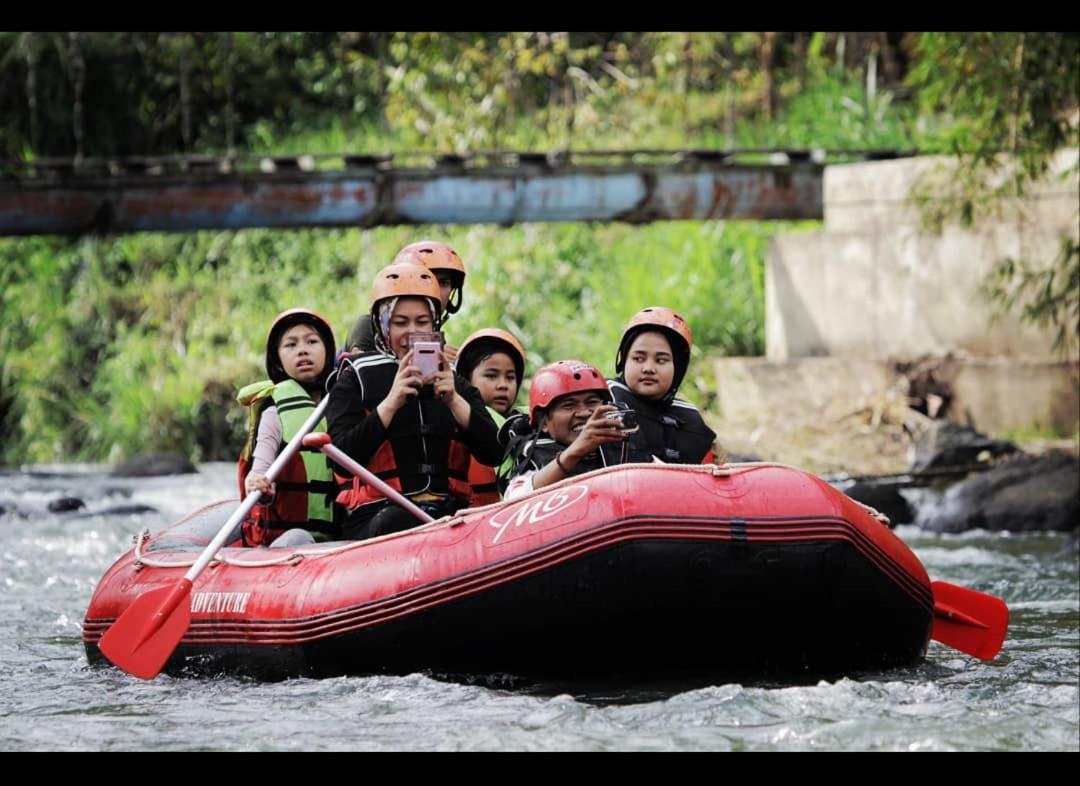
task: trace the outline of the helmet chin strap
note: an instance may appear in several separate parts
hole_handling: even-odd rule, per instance
[[[389,345],[389,326],[391,317],[398,298],[392,297],[376,304],[376,313],[372,313],[373,327],[373,338],[376,349],[385,354],[394,355]]]
[[[446,314],[443,321],[460,309],[462,300],[462,287],[454,287],[451,291],[445,310]]]

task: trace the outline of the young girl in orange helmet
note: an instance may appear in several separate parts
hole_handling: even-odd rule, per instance
[[[649,462],[655,459],[669,463],[713,463],[716,435],[705,423],[698,409],[685,400],[676,397],[676,393],[687,372],[693,336],[688,325],[679,314],[666,307],[646,307],[632,317],[623,332],[617,353],[615,369],[618,376],[608,384],[615,402],[637,413],[640,429],[629,438],[629,460]]]
[[[438,330],[442,313],[439,286],[433,273],[419,264],[396,264],[379,271],[373,284],[370,315],[376,350],[345,361],[340,368],[327,411],[328,429],[334,444],[437,519],[469,504],[468,468],[471,457],[492,466],[503,460],[496,428],[478,391],[451,369],[444,355],[439,368],[427,377],[415,363],[409,335],[416,333],[430,334]],[[380,492],[355,477],[344,484],[336,500],[347,510],[342,532],[346,539],[367,539],[418,525],[413,516],[387,500]]]
[[[307,308],[293,308],[277,316],[268,331],[266,346],[266,370],[270,380],[247,385],[238,394],[237,399],[250,409],[248,436],[237,468],[242,497],[254,490],[261,491],[268,503],[256,506],[241,528],[246,545],[294,546],[337,537],[332,504],[336,489],[326,458],[317,451],[301,449],[286,466],[274,483],[265,477],[267,469],[285,445],[291,441],[323,396],[332,365],[335,343],[330,325],[322,316]],[[323,419],[315,430],[326,430]]]
[[[510,332],[496,328],[480,329],[467,337],[460,347],[455,366],[456,371],[479,391],[497,427],[501,428],[507,417],[514,413],[513,407],[524,375],[525,349]],[[469,481],[473,492],[472,507],[498,502],[501,498],[497,475],[508,476],[513,462],[508,458],[496,469],[480,463],[474,458],[469,467]]]

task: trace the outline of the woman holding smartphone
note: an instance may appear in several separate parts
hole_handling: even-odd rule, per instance
[[[335,444],[435,518],[453,513],[469,503],[468,469],[471,457],[491,467],[503,459],[496,428],[479,392],[451,369],[441,349],[438,332],[442,311],[438,280],[426,267],[418,264],[396,264],[383,269],[376,275],[371,294],[371,319],[375,350],[347,360],[340,368],[327,410],[328,430]],[[366,539],[416,526],[416,519],[357,478],[338,475],[342,488],[336,500],[345,510],[342,535],[347,539]]]
[[[437,241],[423,240],[405,246],[397,254],[391,264],[421,264],[432,272],[439,284],[443,324],[461,308],[466,271],[463,260],[452,247],[445,243]],[[360,314],[347,338],[345,349],[350,353],[372,351],[375,347],[370,314]],[[444,354],[451,363],[455,362],[456,349],[446,344],[443,349]]]

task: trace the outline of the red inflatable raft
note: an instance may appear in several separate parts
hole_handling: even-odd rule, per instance
[[[935,615],[934,593],[926,571],[911,550],[865,508],[811,474],[776,464],[704,466],[630,464],[571,478],[516,501],[466,511],[407,531],[367,541],[327,543],[293,549],[223,548],[191,589],[191,622],[165,667],[166,673],[241,673],[260,678],[385,673],[514,674],[556,678],[663,677],[692,672],[721,678],[788,674],[833,675],[914,664],[926,653]],[[90,662],[103,660],[96,642],[143,591],[174,584],[238,506],[233,501],[213,504],[154,536],[145,533],[102,577],[87,611],[82,635]]]

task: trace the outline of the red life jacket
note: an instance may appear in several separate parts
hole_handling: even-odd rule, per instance
[[[469,462],[468,480],[472,493],[469,507],[477,507],[498,502],[502,499],[498,489],[495,468],[484,465],[474,459]]]
[[[330,483],[310,482],[301,456],[298,452],[288,461],[274,481],[276,493],[269,504],[256,504],[242,523],[244,546],[268,545],[290,528],[300,528],[311,531],[318,541],[333,538],[337,531],[331,522],[308,519],[308,494],[314,485],[320,487],[312,493],[332,493],[337,490],[336,485]],[[241,457],[238,463],[238,482],[241,498],[246,497],[245,480],[250,470],[250,458]]]

